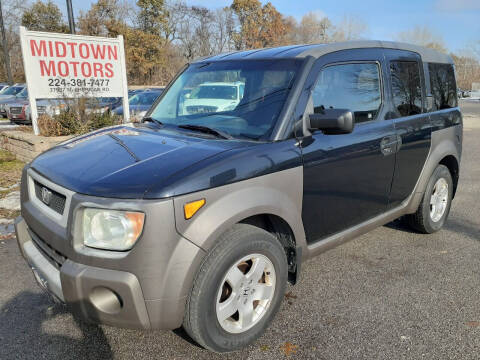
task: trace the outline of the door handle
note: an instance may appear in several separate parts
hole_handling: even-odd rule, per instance
[[[380,148],[383,155],[387,156],[395,153],[399,150],[400,140],[398,135],[395,135],[391,136],[383,137],[380,143]]]

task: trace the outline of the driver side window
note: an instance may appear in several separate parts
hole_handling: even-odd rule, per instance
[[[323,109],[331,108],[336,109],[347,109],[353,112],[355,117],[355,123],[370,121],[375,119],[381,106],[382,98],[380,86],[380,72],[377,63],[354,63],[352,64],[343,64],[328,66],[321,70],[312,94],[312,98],[314,107],[314,112],[318,113]]]

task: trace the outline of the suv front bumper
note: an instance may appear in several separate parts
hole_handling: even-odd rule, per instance
[[[105,269],[79,264],[67,259],[58,269],[32,238],[28,230],[28,226],[23,218],[19,217],[15,222],[15,226],[18,244],[22,254],[31,268],[39,285],[58,300],[69,305],[72,312],[90,321],[124,327],[149,329],[151,326],[145,302],[139,282],[136,276],[127,272]]]
[[[32,270],[37,283],[57,300],[67,305],[72,313],[86,321],[128,328],[145,329],[173,329],[181,326],[182,322],[186,296],[171,297],[166,294],[163,298],[151,300],[145,299],[139,279],[132,273],[124,271],[107,269],[78,263],[67,258],[60,267],[38,241],[30,230],[24,218],[20,216],[15,220],[15,227],[17,240],[20,251]],[[195,268],[197,262],[197,257],[184,260]],[[167,285],[163,283],[164,278],[158,276],[158,287]],[[151,269],[152,273],[156,273],[156,269]]]

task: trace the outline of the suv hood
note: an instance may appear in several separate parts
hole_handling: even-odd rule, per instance
[[[51,181],[79,193],[103,197],[126,198],[143,198],[147,190],[153,185],[157,186],[174,174],[187,168],[198,162],[231,149],[240,144],[235,141],[223,141],[210,138],[206,139],[184,135],[175,131],[161,128],[157,129],[143,124],[139,124],[135,126],[118,126],[104,129],[82,136],[73,139],[57,146],[38,156],[30,165],[33,169]],[[175,194],[165,194],[165,196],[172,196]]]

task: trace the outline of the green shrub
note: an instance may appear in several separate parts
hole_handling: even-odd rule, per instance
[[[52,136],[77,135],[85,133],[109,126],[121,124],[123,118],[108,111],[101,113],[95,112],[87,113],[84,111],[77,111],[74,109],[69,107],[57,115],[52,116],[44,115],[40,116],[38,120],[38,124],[41,135],[49,137]]]
[[[88,131],[91,131],[110,126],[117,125],[122,123],[122,118],[117,115],[112,114],[112,113],[108,111],[101,114],[91,114],[87,122]]]

